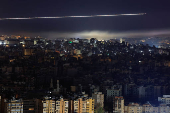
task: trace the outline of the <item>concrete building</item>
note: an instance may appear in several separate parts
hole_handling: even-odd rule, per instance
[[[17,99],[14,99],[10,100],[4,100],[5,104],[4,111],[4,113],[23,113],[23,100],[22,99],[16,100]]]
[[[154,86],[154,98],[160,97],[161,95],[161,86]]]
[[[111,101],[113,97],[118,96],[122,96],[122,86],[120,85],[115,85],[110,88],[106,89],[106,97],[107,101]]]
[[[143,104],[143,112],[146,113],[158,113],[158,107],[156,107],[152,106],[148,101],[146,104]]]
[[[70,88],[72,92],[76,92],[76,86],[70,86]]]
[[[158,109],[159,109],[158,113],[170,113],[170,107],[165,104],[160,104]]]
[[[30,48],[24,48],[24,55],[32,55],[35,50],[36,49]]]
[[[170,105],[170,95],[163,95],[163,97],[158,97],[158,102],[165,104]]]
[[[137,97],[139,94],[138,86],[134,83],[129,83],[131,84],[125,84],[124,87],[124,96],[131,97]]]
[[[43,110],[42,104],[42,100],[36,99],[33,99],[29,100],[23,100],[23,112],[26,113],[42,113],[42,108]]]
[[[141,106],[137,103],[131,103],[127,106],[125,106],[124,112],[127,113],[142,113],[142,106]]]
[[[148,101],[146,104],[140,105],[137,103],[131,103],[127,106],[125,106],[124,113],[170,113],[170,107],[165,104],[160,104],[159,106],[155,106],[151,105]]]
[[[69,104],[74,104],[69,106],[73,107],[72,108],[71,107],[69,113],[94,113],[94,99],[90,98],[89,99],[85,98],[85,99],[80,98],[76,100],[75,99],[73,103],[73,101]]]
[[[8,46],[18,46],[19,44],[19,40],[17,39],[5,39],[4,42],[5,45]]]
[[[139,99],[141,99],[145,98],[145,87],[141,86],[138,88],[139,92]]]
[[[68,101],[61,99],[57,100],[51,99],[47,99],[43,101],[42,100],[43,106],[43,113],[70,113],[68,112],[69,108],[68,110],[69,106],[69,101]]]
[[[113,99],[113,113],[124,113],[124,98],[122,97],[115,96]]]
[[[96,92],[92,94],[92,97],[95,101],[94,105],[95,107],[99,106],[104,107],[104,94],[101,93],[103,92]]]
[[[25,40],[24,39],[23,43],[26,47],[29,46],[33,46],[34,45],[34,41],[30,39],[28,40],[29,39]]]

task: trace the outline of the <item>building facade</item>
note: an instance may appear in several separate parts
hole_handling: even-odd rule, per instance
[[[4,100],[5,104],[4,111],[4,113],[23,113],[23,103],[22,99],[16,100],[17,99],[14,99],[10,100]]]
[[[113,113],[124,113],[124,98],[122,97],[115,96],[113,99]]]
[[[163,97],[158,97],[158,101],[161,103],[163,103],[169,105],[170,105],[170,95],[163,95]]]
[[[53,99],[47,99],[43,101],[42,100],[43,106],[43,113],[68,113],[69,101],[68,101],[61,99],[57,100]]]
[[[125,106],[124,112],[127,113],[142,113],[142,106],[141,106],[137,103],[131,103],[127,106]]]
[[[69,104],[70,104],[70,108],[69,113],[94,113],[94,99],[90,98],[80,98],[78,99],[73,101],[72,99]]]
[[[94,107],[101,106],[99,107],[104,107],[104,94],[101,93],[103,92],[96,92],[92,94],[92,97],[95,101],[94,105],[96,106]]]
[[[38,99],[31,99],[27,100],[23,100],[23,112],[26,113],[42,113],[42,107],[43,109],[42,104],[42,100]]]

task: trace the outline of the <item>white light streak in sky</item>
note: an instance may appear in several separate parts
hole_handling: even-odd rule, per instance
[[[32,18],[42,19],[40,18],[44,19],[42,18],[47,19],[60,18],[64,18],[62,17],[34,17]]]
[[[78,18],[81,17],[79,18],[86,17],[93,17],[95,16],[65,16],[66,18],[69,17],[77,18],[78,17]]]
[[[34,19],[32,18],[0,18],[3,20],[8,19],[6,20],[11,20],[24,19]]]
[[[140,13],[138,14],[118,14],[121,15],[127,16],[140,15],[144,15],[146,13]]]
[[[107,15],[97,15],[83,16],[64,16],[50,17],[36,17],[22,18],[0,18],[0,20],[14,20],[27,19],[52,19],[65,18],[82,18],[91,17],[89,18],[96,17],[108,17],[121,16],[133,16],[137,15],[135,16],[144,15],[147,13],[137,13],[135,14],[121,14]]]
[[[108,17],[111,16],[121,16],[119,15],[94,15],[97,16],[105,16],[103,17],[108,16]]]

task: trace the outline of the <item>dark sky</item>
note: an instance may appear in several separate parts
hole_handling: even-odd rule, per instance
[[[147,15],[139,16],[131,16],[109,17],[82,18],[73,18],[51,19],[45,19],[23,20],[0,20],[0,34],[4,33],[9,34],[29,33],[36,34],[43,34],[43,36],[46,32],[49,36],[50,33],[75,33],[87,31],[89,32],[93,31],[114,32],[119,33],[130,32],[132,31],[136,33],[146,31],[144,32],[155,30],[168,30],[170,25],[170,1],[166,0],[0,0],[0,18],[15,17],[30,17],[53,16],[61,16],[84,15],[92,15],[113,14],[136,13],[147,13]]]

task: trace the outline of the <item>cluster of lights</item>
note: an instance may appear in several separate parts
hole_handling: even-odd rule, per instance
[[[0,18],[0,20],[17,20],[20,19],[18,20],[23,19],[52,19],[65,18],[80,18],[93,17],[108,17],[121,16],[129,16],[140,15],[144,15],[147,13],[137,13],[135,14],[122,14],[108,15],[97,15],[83,16],[64,16],[50,17],[35,17],[21,18]]]

